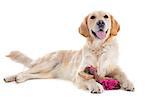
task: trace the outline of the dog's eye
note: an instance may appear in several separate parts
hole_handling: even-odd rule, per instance
[[[96,17],[95,16],[91,16],[90,19],[95,19]]]
[[[108,18],[108,15],[105,15],[104,18]]]

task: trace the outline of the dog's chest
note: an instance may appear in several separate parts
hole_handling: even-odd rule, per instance
[[[115,47],[113,46],[115,45],[108,44],[110,45],[106,45],[100,48],[95,48],[91,49],[90,53],[91,57],[89,57],[91,61],[90,65],[97,67],[97,69],[100,75],[101,74],[103,76],[105,75],[111,64],[115,64],[116,62],[117,53],[115,52],[117,52],[117,48]]]
[[[99,66],[99,62],[101,61],[101,57],[104,52],[103,53],[103,48],[90,48],[87,53],[86,51],[84,55],[86,56],[84,56],[84,60],[86,60],[85,63],[86,61],[86,65],[91,65],[96,67]]]

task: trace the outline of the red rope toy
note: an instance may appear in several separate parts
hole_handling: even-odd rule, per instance
[[[97,75],[97,69],[95,67],[91,66],[87,66],[84,70],[85,71],[83,71],[78,74],[82,77],[87,80],[94,78],[97,82],[101,84],[105,90],[113,90],[120,89],[120,85],[118,80],[114,79],[109,77],[101,78]]]

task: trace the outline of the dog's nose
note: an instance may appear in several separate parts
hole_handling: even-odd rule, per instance
[[[99,20],[96,24],[101,28],[104,28],[105,24],[103,20]]]

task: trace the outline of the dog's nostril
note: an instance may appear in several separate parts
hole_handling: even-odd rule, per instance
[[[96,24],[100,27],[104,27],[105,24],[103,20],[99,20]]]

